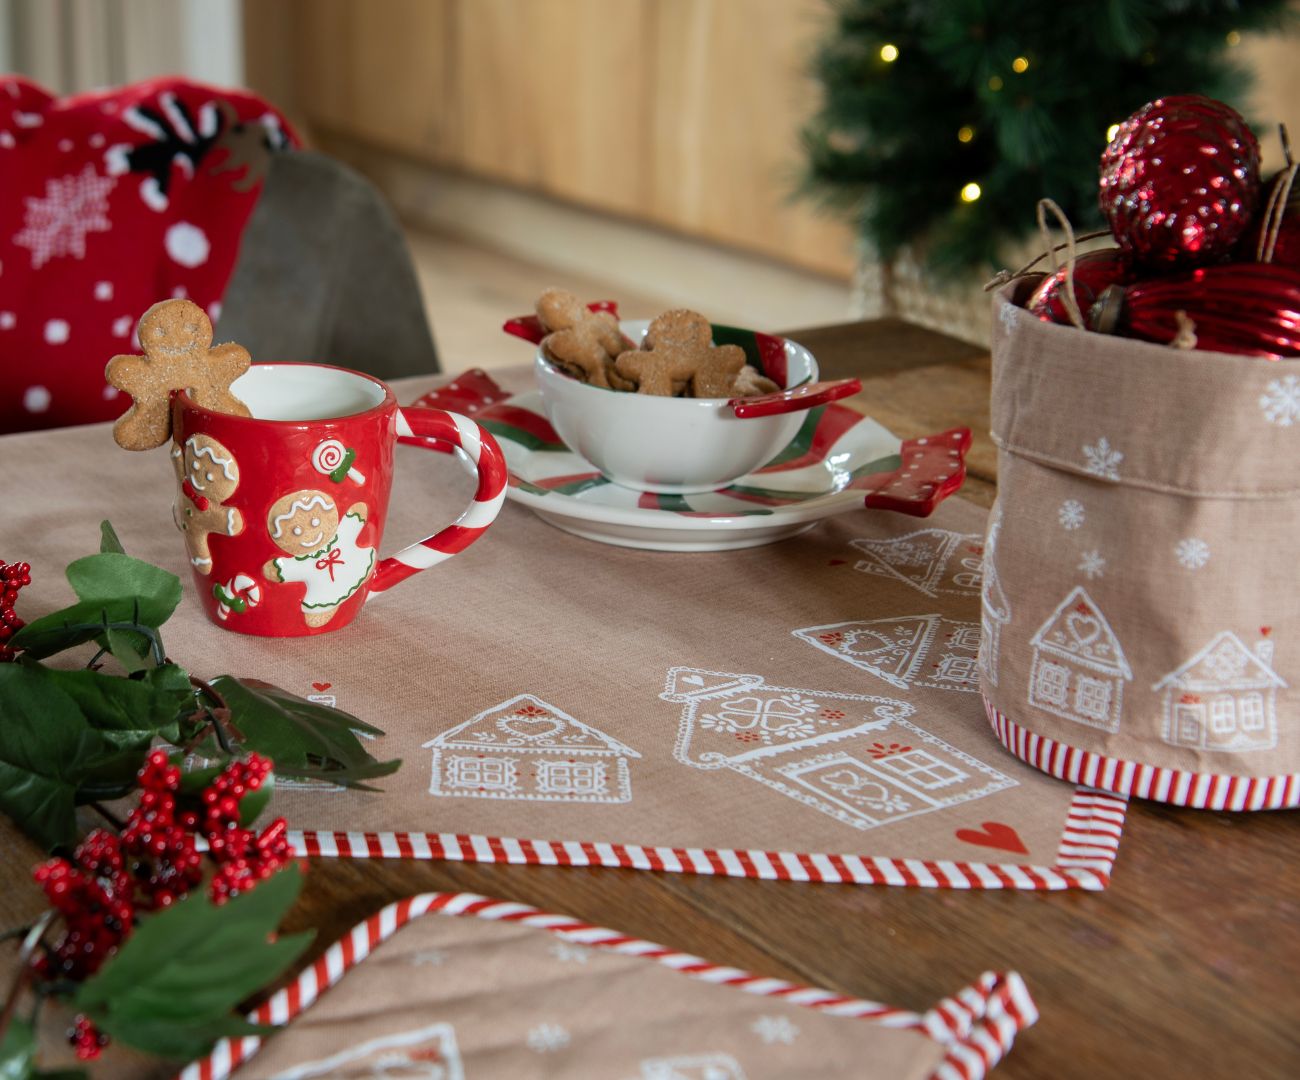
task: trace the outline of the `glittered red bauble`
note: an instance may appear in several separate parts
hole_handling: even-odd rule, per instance
[[[1204,350],[1258,356],[1275,360],[1287,357],[1300,357],[1300,270],[1262,263],[1235,263],[1214,266],[1107,290],[1088,315],[1091,328],[1160,343]]]
[[[1085,314],[1105,289],[1114,284],[1125,284],[1132,279],[1131,259],[1121,250],[1112,248],[1083,254],[1077,258],[1073,274],[1074,294],[1081,313]],[[1066,294],[1066,268],[1049,275],[1038,285],[1025,304],[1026,309],[1044,321],[1070,325],[1071,319],[1063,299]]]
[[[1209,264],[1227,258],[1250,225],[1260,201],[1259,145],[1240,115],[1228,106],[1200,95],[1179,95],[1152,100],[1125,121],[1101,156],[1100,204],[1118,244],[1146,268],[1165,271]]]

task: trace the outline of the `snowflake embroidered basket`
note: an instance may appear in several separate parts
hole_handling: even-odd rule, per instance
[[[1300,373],[1300,363],[1167,348],[1041,322],[1016,306],[1014,286],[997,296],[993,344],[992,436],[998,448],[999,498],[988,524],[982,597],[981,689],[996,736],[1018,757],[1064,780],[1179,805],[1240,811],[1300,806],[1300,594],[1296,587],[1296,531],[1300,524]]]

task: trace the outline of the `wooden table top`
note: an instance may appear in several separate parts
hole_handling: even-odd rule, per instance
[[[313,860],[303,895],[290,917],[290,929],[318,928],[313,958],[365,917],[395,899],[427,891],[469,891],[528,903],[700,955],[709,960],[908,1008],[925,1009],[986,970],[1018,970],[1042,1012],[994,1075],[1003,1078],[1259,1078],[1300,1076],[1300,820],[1287,813],[1232,814],[1173,809],[1134,800],[1110,888],[1101,893],[964,892],[932,889],[772,882],[611,869],[534,867],[443,862]],[[825,377],[861,376],[865,390],[853,403],[905,438],[965,424],[975,432],[964,496],[987,507],[995,494],[995,455],[987,433],[990,360],[985,351],[892,319],[790,332],[817,355]]]

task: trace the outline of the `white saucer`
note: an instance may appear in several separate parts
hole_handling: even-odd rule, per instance
[[[824,517],[873,505],[924,516],[961,484],[970,432],[962,430],[904,443],[876,421],[836,403],[812,410],[794,441],[775,460],[722,491],[682,496],[647,494],[614,484],[561,442],[543,415],[539,394],[533,390],[469,413],[498,438],[511,472],[507,498],[529,508],[553,526],[586,539],[625,547],[665,551],[719,551],[764,545],[804,532]]]

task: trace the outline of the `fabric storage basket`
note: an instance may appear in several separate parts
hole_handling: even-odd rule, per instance
[[[1014,285],[994,298],[992,434],[998,449],[999,497],[989,520],[983,582],[981,677],[986,709],[999,739],[1017,756],[1059,778],[1178,805],[1257,811],[1300,804],[1300,362],[1181,350],[1044,323],[1013,304]]]

